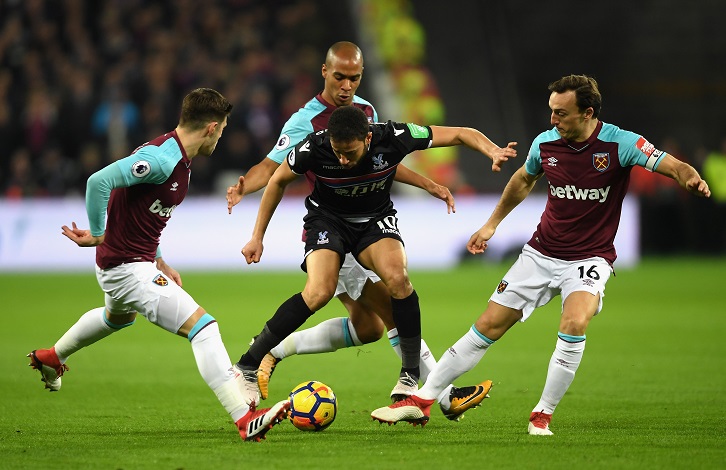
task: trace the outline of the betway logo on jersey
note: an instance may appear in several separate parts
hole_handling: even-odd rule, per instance
[[[173,205],[170,207],[163,207],[160,200],[158,198],[149,208],[150,212],[155,214],[159,214],[159,216],[164,217],[171,217],[172,213],[178,205]]]
[[[568,185],[561,187],[554,186],[550,184],[550,194],[555,197],[562,199],[589,200],[595,200],[600,203],[604,203],[608,196],[610,189],[610,185],[604,188],[588,189],[582,189],[578,188],[573,185]]]

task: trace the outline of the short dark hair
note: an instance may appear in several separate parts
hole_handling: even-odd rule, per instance
[[[233,106],[222,94],[215,90],[210,88],[197,88],[186,95],[183,101],[179,122],[179,126],[195,130],[203,127],[213,121],[222,122],[231,112]]]
[[[354,106],[343,106],[336,109],[330,116],[328,126],[328,131],[330,139],[338,142],[365,141],[369,130],[369,126],[368,117],[361,109]]]
[[[568,91],[574,91],[576,96],[576,103],[581,112],[589,107],[593,107],[593,117],[597,118],[601,112],[602,104],[602,97],[599,91],[597,82],[594,78],[584,75],[576,75],[572,74],[564,77],[550,84],[548,88],[550,92],[561,93]]]

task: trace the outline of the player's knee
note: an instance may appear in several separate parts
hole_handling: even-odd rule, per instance
[[[383,335],[385,329],[382,321],[374,315],[365,322],[358,322],[354,323],[354,327],[359,340],[364,344],[372,343],[380,339]]]
[[[396,272],[386,277],[385,282],[392,298],[401,299],[408,297],[413,291],[413,287],[406,272],[401,270],[400,272]]]
[[[324,307],[333,297],[335,293],[335,285],[331,287],[317,286],[316,287],[306,286],[302,294],[305,302],[309,309],[314,312]]]

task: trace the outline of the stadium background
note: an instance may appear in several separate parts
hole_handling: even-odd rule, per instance
[[[0,138],[5,154],[0,160],[0,203],[7,208],[19,202],[82,198],[88,174],[130,152],[136,145],[175,127],[180,99],[195,86],[217,87],[236,105],[230,123],[213,158],[194,161],[191,196],[221,197],[227,185],[266,155],[286,118],[323,87],[319,69],[328,45],[345,38],[363,46],[367,69],[359,94],[377,105],[381,118],[430,124],[463,125],[479,128],[499,144],[517,139],[522,157],[536,134],[549,127],[546,85],[567,73],[587,73],[598,78],[604,95],[603,120],[639,132],[657,146],[695,165],[714,189],[713,200],[698,200],[673,187],[669,180],[634,170],[632,194],[639,202],[639,245],[644,255],[723,254],[726,249],[726,158],[726,62],[722,60],[726,37],[720,25],[726,5],[718,0],[691,1],[687,8],[675,0],[652,2],[610,1],[606,10],[572,1],[559,2],[556,9],[545,3],[508,0],[501,2],[456,1],[456,7],[436,2],[389,1],[235,0],[208,2],[174,1],[94,1],[70,0],[56,2],[4,0],[0,2]],[[497,194],[521,161],[511,165],[501,174],[492,174],[485,160],[467,150],[439,149],[412,155],[406,163],[451,188],[457,196]],[[17,230],[3,233],[6,248]],[[306,190],[303,181],[291,194],[301,195]],[[541,183],[535,190],[543,193],[547,186]]]

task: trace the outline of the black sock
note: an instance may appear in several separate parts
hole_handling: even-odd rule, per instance
[[[282,304],[270,320],[268,320],[260,334],[256,337],[247,352],[242,356],[237,364],[241,369],[248,370],[256,370],[267,353],[289,335],[296,330],[314,313],[310,310],[302,297],[301,292],[294,295]]]
[[[420,374],[419,364],[420,360],[421,330],[421,325],[419,301],[416,291],[414,290],[411,295],[403,299],[397,299],[391,298],[393,318],[399,335],[399,343],[402,355],[402,373],[406,372],[419,378]]]

